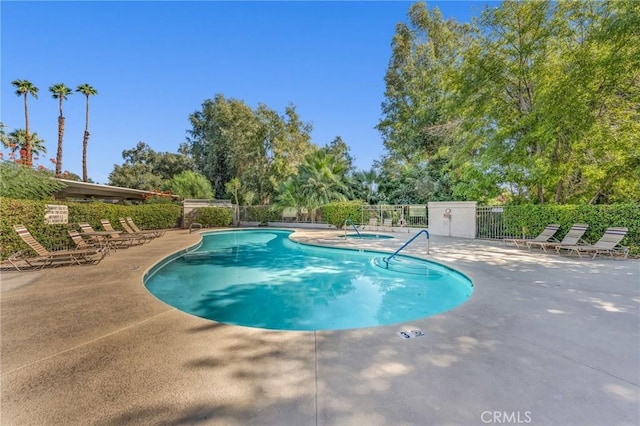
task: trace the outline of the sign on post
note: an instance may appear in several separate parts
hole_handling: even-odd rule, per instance
[[[68,224],[68,206],[64,205],[46,205],[44,218],[47,225],[58,224]]]

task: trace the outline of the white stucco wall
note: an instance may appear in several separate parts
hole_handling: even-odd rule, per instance
[[[429,233],[433,235],[458,237],[467,238],[476,238],[476,212],[477,202],[452,202],[428,202],[428,213]]]

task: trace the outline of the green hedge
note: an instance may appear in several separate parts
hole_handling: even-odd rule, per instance
[[[244,206],[245,212],[245,221],[256,221],[261,223],[272,222],[276,222],[280,221],[283,209],[282,207],[272,206]]]
[[[66,231],[70,229],[76,229],[75,224],[82,222],[87,222],[95,229],[102,229],[100,219],[108,219],[115,228],[121,230],[119,217],[131,217],[138,226],[143,229],[163,229],[177,227],[182,213],[182,207],[177,204],[158,204],[148,205],[144,204],[132,206],[108,204],[100,202],[86,203],[68,202],[56,200],[31,200],[0,198],[0,259],[6,259],[10,254],[27,247],[18,236],[11,225],[22,224],[28,228],[31,234],[49,250],[74,246]],[[69,225],[45,225],[44,220],[44,213],[47,204],[67,205],[69,210]]]
[[[633,254],[640,254],[640,204],[615,204],[613,205],[531,205],[509,206],[504,207],[503,219],[507,234],[519,237],[523,234],[527,237],[536,237],[549,223],[558,223],[561,227],[555,238],[562,239],[574,223],[584,223],[590,225],[583,239],[590,243],[594,243],[602,237],[608,227],[625,227],[629,230],[627,235],[622,241],[622,245],[628,246]]]
[[[321,209],[322,218],[323,222],[331,224],[340,227],[344,224],[345,220],[350,219],[355,223],[360,223],[361,219],[363,202],[359,201],[348,201],[344,202],[336,202],[325,205]]]
[[[192,210],[184,219],[184,226],[188,227],[193,223],[199,223],[205,227],[215,227],[230,226],[233,222],[233,208],[225,207],[202,207]]]

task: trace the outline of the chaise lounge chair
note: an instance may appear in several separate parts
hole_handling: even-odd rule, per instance
[[[104,249],[109,255],[109,245],[106,243],[97,239],[92,238],[87,242],[78,231],[72,230],[68,230],[69,235],[76,246],[77,249]]]
[[[587,243],[582,239],[582,237],[588,228],[588,224],[574,224],[569,231],[565,236],[560,242],[546,241],[529,241],[525,243],[530,250],[533,247],[538,247],[547,252],[547,248],[555,248],[559,246],[574,246]]]
[[[569,255],[576,253],[580,257],[582,257],[582,253],[589,254],[593,253],[592,260],[599,254],[607,253],[612,257],[616,254],[622,254],[625,259],[628,257],[629,250],[627,247],[621,246],[619,244],[628,232],[628,229],[623,227],[610,227],[605,232],[603,236],[597,242],[591,245],[560,246],[556,247],[556,251],[559,255],[561,250],[567,250]]]
[[[133,245],[138,245],[143,244],[137,238],[125,237],[121,237],[118,232],[97,232],[87,223],[78,223],[83,235],[91,239],[97,243],[106,245],[111,249],[129,248]]]
[[[158,234],[152,231],[151,232],[143,231],[136,231],[133,229],[125,218],[119,217],[119,221],[122,227],[125,231],[127,235],[133,235],[146,238],[150,240],[158,237]]]
[[[529,242],[548,242],[550,241],[557,242],[559,241],[552,236],[560,229],[560,225],[556,224],[549,224],[538,236],[532,239],[514,239],[512,238],[504,239],[505,244],[509,245],[510,242],[519,248],[523,246]]]
[[[127,217],[126,220],[129,225],[135,232],[142,233],[147,232],[156,234],[157,237],[160,237],[164,235],[166,231],[165,229],[142,230],[135,224],[131,217]]]
[[[30,233],[24,225],[19,224],[13,226],[19,236],[32,250],[36,252],[35,256],[26,254],[28,251],[24,250],[13,255],[8,258],[9,263],[17,270],[21,271],[27,268],[38,269],[50,266],[77,265],[90,265],[99,263],[107,254],[106,250],[99,248],[75,249],[70,249],[50,251],[40,244]]]
[[[149,242],[153,238],[148,235],[138,234],[133,234],[125,233],[124,235],[120,235],[120,238],[129,238],[133,240],[137,240],[139,244],[143,244]],[[100,221],[103,227],[106,231],[116,233],[121,232],[116,230],[115,230],[108,219],[101,219]],[[126,233],[126,228],[125,231]]]

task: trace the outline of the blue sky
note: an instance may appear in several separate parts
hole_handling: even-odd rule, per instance
[[[397,22],[407,22],[406,14],[412,2],[220,2],[210,1],[176,2],[163,1],[53,2],[0,1],[1,46],[1,121],[11,130],[24,127],[24,107],[10,82],[16,79],[27,79],[39,88],[38,100],[29,98],[30,129],[46,141],[47,153],[35,163],[54,168],[49,160],[56,154],[58,102],[51,97],[48,86],[62,82],[73,88],[87,82],[99,91],[90,100],[90,135],[88,151],[88,174],[95,182],[106,183],[114,165],[123,163],[121,152],[143,141],[157,151],[177,152],[178,146],[186,140],[190,114],[200,109],[203,101],[221,93],[227,98],[240,99],[253,108],[262,103],[282,114],[289,103],[294,104],[302,121],[313,124],[312,141],[321,147],[340,135],[350,147],[358,169],[368,169],[384,152],[380,134],[374,129],[381,117],[381,104],[384,99],[384,77],[391,54],[390,44]],[[85,97],[75,92],[63,105],[66,121],[63,168],[80,175]],[[484,1],[440,1],[427,4],[439,8],[445,16],[465,22],[482,12]]]

